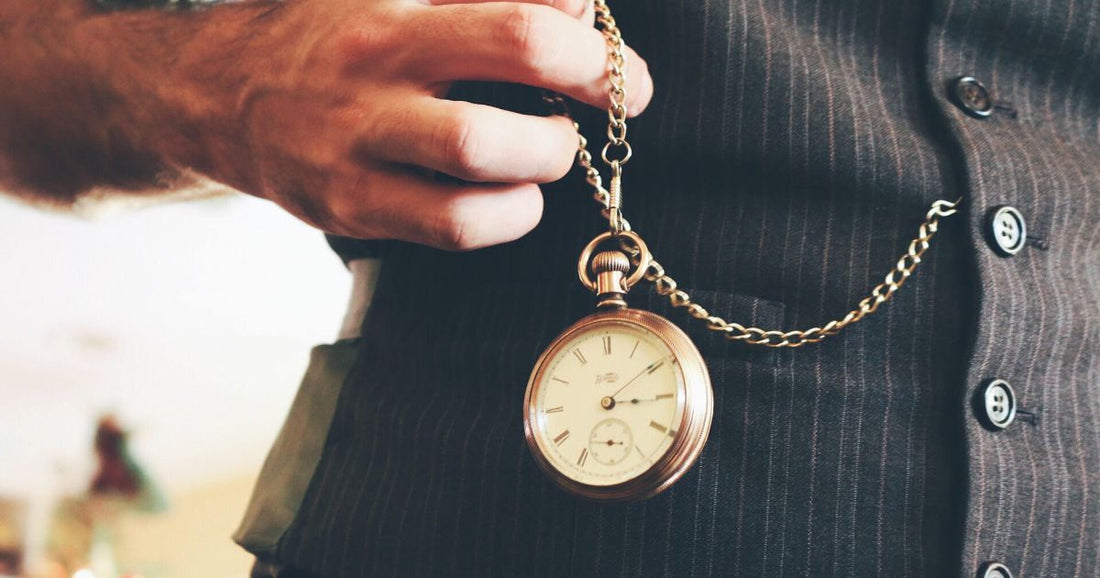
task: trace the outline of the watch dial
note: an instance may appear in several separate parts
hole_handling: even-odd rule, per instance
[[[544,455],[557,470],[577,482],[597,486],[607,486],[627,481],[645,472],[669,450],[682,422],[683,381],[682,372],[673,353],[665,343],[651,331],[630,323],[611,321],[590,328],[568,339],[546,363],[533,400],[535,433]]]

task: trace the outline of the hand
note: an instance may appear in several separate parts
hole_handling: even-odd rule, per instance
[[[367,239],[399,239],[451,250],[468,250],[517,239],[535,226],[541,217],[542,197],[537,184],[558,180],[571,169],[578,139],[569,119],[529,116],[482,105],[441,99],[454,80],[480,80],[519,83],[551,89],[593,106],[607,107],[606,45],[586,0],[529,0],[522,2],[439,0],[298,0],[275,5],[233,4],[190,15],[171,15],[176,23],[196,17],[205,23],[188,36],[177,32],[157,41],[170,43],[173,59],[160,70],[133,71],[142,61],[136,54],[123,54],[124,69],[107,59],[103,76],[156,87],[154,95],[118,114],[142,115],[147,111],[134,106],[163,107],[143,123],[160,125],[152,132],[137,126],[130,132],[168,164],[192,168],[248,193],[270,199],[308,223],[331,233]],[[629,114],[636,115],[647,105],[653,90],[645,63],[629,48],[626,72]],[[431,177],[436,170],[467,182],[442,182]]]

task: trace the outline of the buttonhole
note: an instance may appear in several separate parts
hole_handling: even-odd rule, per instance
[[[1049,246],[1045,237],[1041,236],[1028,235],[1026,239],[1028,245],[1033,247],[1039,250],[1048,250]]]
[[[1038,414],[1018,409],[1016,413],[1016,419],[1030,424],[1034,426],[1039,426],[1039,418]]]
[[[1014,106],[1010,101],[1000,100],[994,103],[993,107],[994,111],[1007,116],[1012,119],[1016,119],[1018,115],[1017,111]]]

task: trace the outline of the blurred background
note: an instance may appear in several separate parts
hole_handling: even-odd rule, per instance
[[[320,234],[265,201],[235,194],[206,200],[127,209],[90,219],[43,211],[0,198],[0,576],[195,578],[246,577],[252,560],[230,540],[261,464],[289,406],[313,345],[335,340],[351,280]]]

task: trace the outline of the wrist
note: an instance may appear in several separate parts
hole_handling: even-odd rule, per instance
[[[127,160],[128,169],[114,166],[107,153],[111,139],[100,117],[104,101],[86,61],[87,51],[76,43],[77,31],[94,13],[90,4],[82,0],[43,0],[39,2],[4,3],[0,8],[0,22],[5,28],[0,37],[0,51],[9,56],[0,67],[0,178],[0,185],[8,192],[69,203],[80,193],[107,180],[109,175],[134,172],[133,168],[140,164],[134,156]]]
[[[97,98],[102,104],[101,143],[115,164],[125,165],[130,158],[144,166],[144,173],[160,173],[186,169],[243,190],[251,189],[255,181],[239,111],[243,96],[255,81],[250,75],[255,45],[262,35],[253,19],[273,6],[266,2],[249,2],[200,11],[172,12],[143,10],[111,13],[89,20],[78,33],[78,45],[99,46],[87,56],[92,78],[100,79]]]
[[[193,182],[195,172],[242,190],[250,185],[250,160],[235,109],[248,80],[236,62],[260,34],[247,24],[272,6],[267,2],[251,2],[198,11],[166,11],[156,10],[102,11],[89,0],[27,0],[0,4],[0,51],[10,56],[0,63],[0,190],[20,196],[70,205],[87,192],[123,191],[135,194],[165,193]]]

